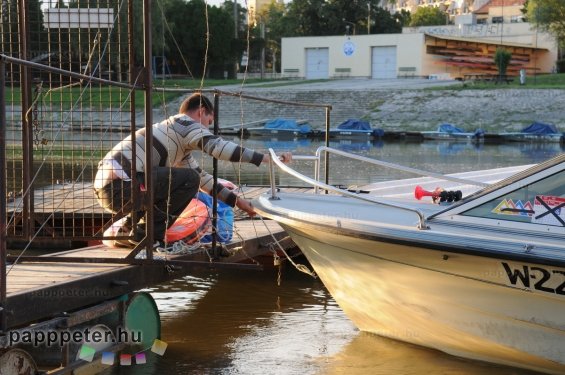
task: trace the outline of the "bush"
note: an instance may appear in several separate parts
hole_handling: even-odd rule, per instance
[[[495,64],[498,69],[500,77],[501,76],[506,75],[507,68],[510,62],[512,55],[510,52],[503,48],[497,48],[497,49],[494,56],[494,60]]]
[[[557,73],[565,73],[565,59],[560,59],[562,60],[557,60],[556,63]]]

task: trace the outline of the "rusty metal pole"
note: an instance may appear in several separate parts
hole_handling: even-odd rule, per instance
[[[25,239],[30,239],[33,232],[32,226],[33,221],[31,217],[33,209],[33,191],[31,187],[33,163],[32,122],[28,115],[32,105],[31,92],[31,75],[30,68],[26,66],[20,65],[21,98],[22,124],[22,139],[23,161],[22,170],[23,186],[22,207],[23,235]],[[28,1],[24,0],[18,0],[18,9],[20,52],[18,57],[23,60],[27,60],[29,39],[29,32]]]
[[[145,98],[145,129],[146,133],[145,144],[145,185],[147,193],[145,195],[147,208],[146,213],[146,233],[147,239],[146,248],[147,260],[153,259],[152,248],[154,241],[154,202],[152,176],[152,146],[153,142],[152,129],[153,120],[152,119],[152,57],[151,0],[144,0],[144,50],[145,84],[144,88]]]
[[[5,333],[7,329],[6,314],[7,288],[6,263],[7,253],[6,236],[6,226],[7,222],[6,213],[7,209],[6,204],[6,147],[6,137],[5,90],[5,62],[0,59],[0,175],[2,180],[0,182],[0,310],[0,331]]]
[[[217,204],[218,206],[217,197],[217,190],[218,168],[218,160],[215,158],[213,158],[213,172],[212,207],[212,253],[214,259],[219,259],[220,255],[220,252],[217,248],[217,224],[218,220],[217,213],[218,215]],[[218,121],[219,113],[219,95],[216,91],[214,94],[214,125],[213,132],[216,137],[219,133],[219,125]]]
[[[133,4],[134,0],[129,0],[128,3],[127,21],[128,37],[128,47],[129,84],[138,86],[138,72],[135,62],[136,50],[133,42],[134,38],[134,9]],[[136,117],[136,90],[133,90],[133,93],[130,97],[130,133],[132,136],[132,155],[137,155],[137,145],[135,141],[135,134],[137,126]],[[139,202],[141,193],[139,187],[139,181],[132,177],[131,192],[131,196],[134,202]],[[139,223],[140,218],[136,209],[133,209],[131,213],[132,223]],[[131,163],[131,174],[133,175],[137,169],[137,158],[132,158]]]

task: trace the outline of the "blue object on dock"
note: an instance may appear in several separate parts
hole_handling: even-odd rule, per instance
[[[370,125],[368,122],[356,119],[349,119],[337,126],[337,129],[342,130],[355,130],[370,131],[372,130]]]
[[[437,130],[439,132],[452,134],[453,133],[465,133],[465,131],[459,128],[452,124],[446,123],[440,124]]]
[[[372,130],[373,137],[377,138],[381,138],[385,135],[385,131],[383,129],[379,128],[376,128]]]
[[[225,203],[218,200],[218,204],[217,213],[218,217],[217,224],[217,241],[221,243],[227,243],[231,241],[233,234],[234,213],[232,207]],[[199,192],[196,197],[212,209],[213,206],[213,198],[208,194],[201,192]],[[205,235],[200,240],[201,243],[212,243],[212,235]]]
[[[291,119],[277,118],[266,123],[264,127],[266,129],[281,130],[285,130],[298,131],[303,134],[309,134],[312,130],[309,124],[298,125],[296,121]]]
[[[348,119],[334,128],[329,129],[329,134],[330,138],[347,139],[352,139],[367,140],[374,136],[373,130],[368,122],[356,119]]]
[[[531,124],[522,130],[523,133],[534,134],[544,135],[553,134],[558,134],[559,132],[554,124],[548,124],[536,121]]]

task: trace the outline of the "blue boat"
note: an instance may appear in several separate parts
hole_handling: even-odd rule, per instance
[[[468,132],[454,125],[448,123],[444,123],[439,125],[436,131],[422,131],[421,134],[425,140],[437,140],[460,141],[470,141],[475,142],[483,140],[484,136],[484,132],[482,129],[478,129],[474,132]]]
[[[565,133],[559,132],[557,128],[554,124],[550,124],[539,122],[534,122],[526,127],[520,132],[510,132],[500,133],[500,135],[504,141],[517,142],[558,142],[565,143]]]
[[[377,138],[384,133],[381,129],[372,129],[370,124],[368,122],[356,119],[349,119],[339,125],[335,128],[330,128],[329,133],[329,138],[344,139],[369,140],[373,138]],[[322,136],[325,134],[322,132]]]
[[[263,127],[248,128],[247,130],[250,136],[266,136],[279,139],[283,139],[303,137],[308,137],[312,132],[311,126],[306,123],[299,124],[296,120],[290,119],[278,118],[267,122]]]

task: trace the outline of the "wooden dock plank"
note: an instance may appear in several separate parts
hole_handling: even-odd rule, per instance
[[[92,183],[68,183],[64,184],[50,186],[40,189],[34,190],[34,210],[35,214],[51,215],[58,217],[72,214],[89,216],[111,215],[100,207],[95,197]],[[241,193],[248,199],[252,199],[262,194],[270,192],[270,187],[258,186],[242,186]],[[8,203],[8,212],[21,211],[21,198],[17,198]],[[282,191],[304,192],[313,191],[311,188],[281,188]]]
[[[22,263],[14,266],[8,265],[7,288],[7,317],[9,328],[39,320],[51,318],[62,311],[69,311],[112,298],[152,285],[189,274],[192,265],[188,264],[172,271],[163,264],[143,265],[84,263]],[[286,250],[294,245],[280,226],[272,220],[248,220],[235,221],[233,241],[225,246],[229,256],[214,260],[215,264],[222,263],[248,263],[259,264],[257,258],[266,256],[273,257],[273,250],[282,255],[274,244],[273,235]],[[86,248],[71,250],[51,255],[66,257],[125,258],[132,249],[116,249],[100,245]],[[211,265],[208,253],[203,246],[191,253],[183,255],[166,255],[167,259],[177,259],[201,261]],[[163,258],[162,252],[155,255]],[[28,309],[33,305],[35,309]]]

